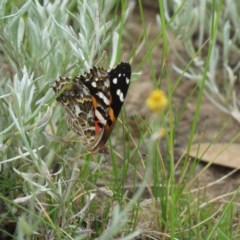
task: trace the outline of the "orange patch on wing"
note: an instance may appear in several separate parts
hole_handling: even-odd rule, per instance
[[[115,118],[113,110],[111,106],[112,104],[112,96],[110,99],[110,106],[108,111],[108,115],[111,121],[114,122],[115,122],[116,118]]]
[[[112,122],[113,123],[114,123],[116,119],[114,115],[113,109],[110,107],[108,111],[108,115],[109,117]],[[107,125],[106,127],[110,128],[112,126]]]
[[[102,129],[100,128],[98,123],[101,121],[98,120],[96,121],[95,122],[95,135],[98,135]],[[97,107],[97,101],[95,97],[93,96],[91,96],[93,106],[94,110],[94,112]]]
[[[97,101],[95,97],[93,96],[91,96],[92,100],[92,102],[94,110],[97,108]]]

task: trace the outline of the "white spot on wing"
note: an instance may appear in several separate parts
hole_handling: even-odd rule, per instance
[[[113,78],[113,83],[116,84],[117,84],[118,80],[117,78]]]
[[[126,78],[126,83],[129,84],[130,80],[129,78]]]
[[[75,109],[75,115],[79,116],[77,115],[80,114],[82,112],[80,108],[77,104],[74,105]]]
[[[93,88],[96,88],[97,86],[96,82],[94,80],[91,84]]]
[[[91,109],[87,114],[87,119],[93,118],[93,111]]]
[[[104,125],[106,125],[106,121],[107,123],[106,119],[104,119],[100,112],[96,109],[95,111],[95,115],[98,120]]]
[[[88,130],[95,131],[95,126],[91,126],[93,127],[88,127]]]
[[[124,102],[124,97],[122,92],[119,88],[116,93],[118,95],[121,102]]]
[[[109,103],[109,99],[101,92],[98,92],[96,95],[97,95],[103,100],[106,105],[107,105],[111,104]]]

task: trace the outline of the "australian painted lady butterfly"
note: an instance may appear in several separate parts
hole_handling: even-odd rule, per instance
[[[90,152],[106,152],[105,144],[113,128],[125,99],[129,86],[131,75],[131,67],[129,63],[125,62],[122,62],[114,68],[108,71],[100,67],[93,67],[90,72],[80,76],[75,77],[74,79],[68,78],[61,78],[55,82],[55,84],[53,88],[57,96],[57,101],[61,102],[65,110],[68,126],[79,135],[81,141]]]

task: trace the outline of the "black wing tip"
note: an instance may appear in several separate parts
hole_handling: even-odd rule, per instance
[[[126,72],[130,74],[131,74],[131,67],[130,63],[126,61],[122,61],[121,63],[116,66],[116,69],[121,69],[121,71]]]

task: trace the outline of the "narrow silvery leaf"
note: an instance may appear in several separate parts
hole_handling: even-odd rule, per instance
[[[25,25],[23,18],[21,17],[19,21],[18,30],[17,43],[18,49],[20,49],[23,38],[24,37]]]

